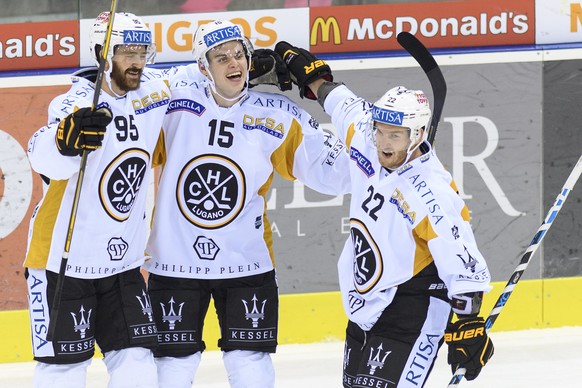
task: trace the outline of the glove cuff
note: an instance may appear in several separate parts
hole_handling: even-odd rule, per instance
[[[459,316],[475,317],[479,314],[482,303],[483,296],[483,292],[470,292],[452,296],[451,305],[453,311]]]

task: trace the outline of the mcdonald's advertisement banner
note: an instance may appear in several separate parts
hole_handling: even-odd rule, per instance
[[[328,53],[401,50],[396,40],[397,34],[402,31],[409,31],[421,39],[428,48],[454,48],[535,44],[535,0],[489,0],[485,1],[457,1],[429,3],[413,3],[316,7],[310,8],[310,47],[314,53]]]

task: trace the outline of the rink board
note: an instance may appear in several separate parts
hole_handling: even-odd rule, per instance
[[[568,326],[582,326],[582,295],[571,290],[582,289],[582,277],[540,280],[524,280],[519,282],[495,324],[493,331],[502,331],[549,328]],[[341,301],[338,292],[280,295],[280,319],[279,344],[291,344],[308,343],[343,340],[347,321],[341,305]],[[0,362],[11,362],[30,361],[32,358],[29,329],[29,318],[26,310],[0,312],[0,326],[5,334],[12,333],[3,339],[0,349]],[[216,350],[219,333],[218,325],[211,305],[205,324],[204,337],[208,350]],[[506,284],[495,281],[493,290],[486,295],[482,312],[489,312]]]

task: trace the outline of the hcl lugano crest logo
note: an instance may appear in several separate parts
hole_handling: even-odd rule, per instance
[[[137,148],[133,148],[125,151],[110,163],[100,179],[99,188],[99,197],[103,207],[107,214],[113,219],[117,221],[122,222],[128,219],[136,199],[139,193],[149,167],[149,155],[143,150]]]
[[[258,299],[254,293],[252,300],[252,306],[249,311],[249,304],[246,300],[242,299],[242,303],[244,304],[245,310],[245,319],[252,321],[252,327],[257,329],[259,320],[264,320],[265,316],[264,313],[265,307],[267,300],[263,300],[261,304],[260,311],[257,303]]]

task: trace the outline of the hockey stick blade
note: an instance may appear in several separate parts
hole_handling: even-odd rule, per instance
[[[562,208],[569,194],[572,190],[582,173],[582,155],[578,160],[557,197],[553,205],[548,212],[543,222],[534,235],[532,240],[523,255],[518,265],[510,277],[504,289],[498,298],[488,317],[485,322],[485,328],[488,333],[508,300],[527,267],[533,255],[536,251],[559,212]],[[458,368],[449,383],[448,388],[455,387],[459,384],[466,372],[465,368]]]
[[[433,112],[428,133],[428,140],[430,144],[433,144],[437,129],[438,124],[440,120],[445,101],[447,90],[446,82],[440,68],[432,55],[424,45],[413,35],[408,32],[400,32],[397,36],[397,41],[417,62],[421,67],[428,78],[431,85],[433,96]]]

